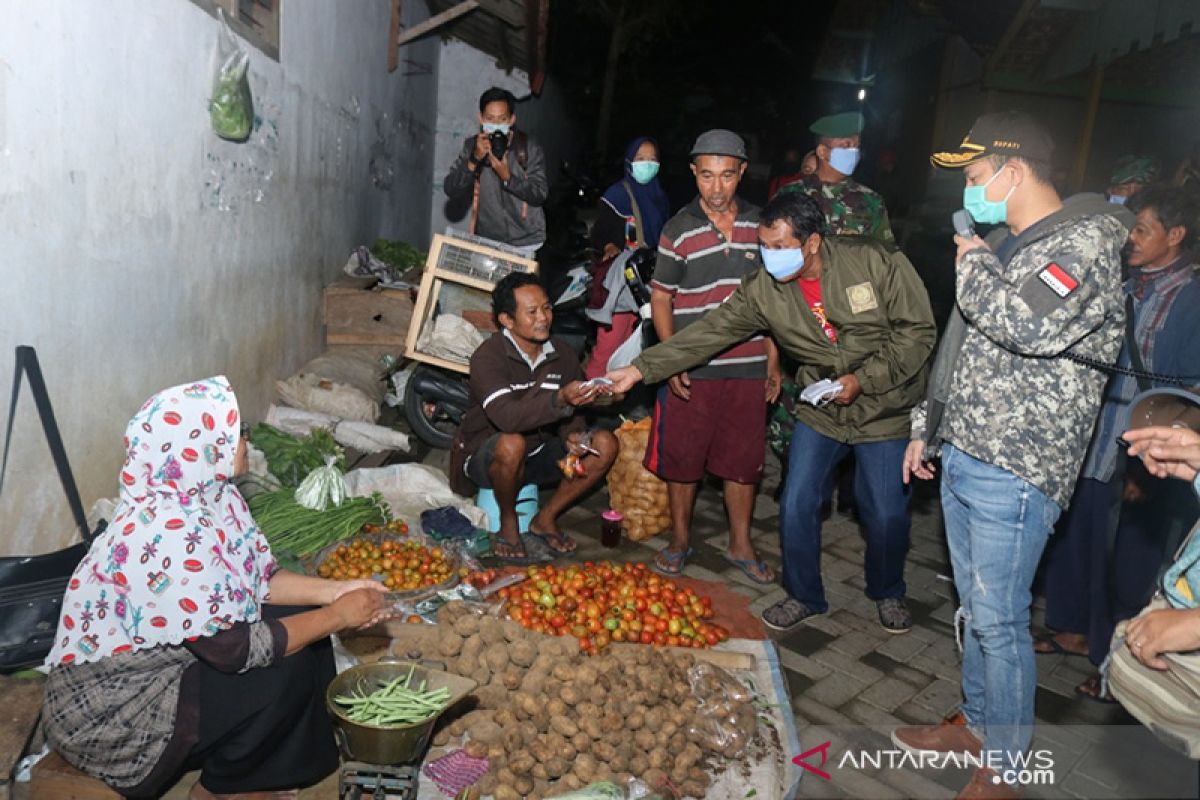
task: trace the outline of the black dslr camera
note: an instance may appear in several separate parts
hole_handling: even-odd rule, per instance
[[[508,147],[508,135],[500,131],[495,131],[488,135],[492,154],[498,159],[503,160]]]

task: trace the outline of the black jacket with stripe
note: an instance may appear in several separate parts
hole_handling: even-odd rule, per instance
[[[551,339],[552,349],[532,369],[518,348],[501,332],[497,332],[477,348],[470,361],[470,390],[471,404],[455,436],[451,449],[449,469],[451,488],[461,495],[470,496],[478,489],[465,475],[464,467],[468,459],[495,433],[521,433],[525,435],[527,454],[557,437],[562,438],[575,431],[583,431],[586,423],[583,415],[576,415],[574,406],[559,403],[559,389],[571,382],[584,379],[583,371],[570,346],[559,340]]]

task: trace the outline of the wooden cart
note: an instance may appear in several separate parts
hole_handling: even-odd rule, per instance
[[[431,244],[416,303],[413,309],[405,347],[405,355],[410,359],[465,374],[469,372],[469,363],[419,351],[418,342],[424,332],[444,310],[442,302],[444,294],[456,289],[481,308],[490,309],[490,293],[499,280],[513,271],[532,273],[537,271],[537,262],[512,252],[483,244],[477,237],[461,238],[436,233]],[[482,329],[487,327],[484,321],[490,319],[490,313],[484,315],[478,308],[463,315]]]

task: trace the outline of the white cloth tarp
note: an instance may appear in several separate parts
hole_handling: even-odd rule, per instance
[[[436,468],[420,464],[398,464],[377,468],[352,469],[345,477],[349,494],[353,496],[368,496],[373,492],[379,492],[390,507],[393,516],[406,522],[415,530],[420,530],[420,513],[426,510],[449,505],[458,509],[477,527],[486,527],[487,519],[485,512],[451,490],[445,473]]]
[[[407,434],[372,423],[341,419],[325,414],[282,406],[271,405],[264,422],[292,435],[305,436],[318,427],[329,429],[338,443],[365,453],[375,453],[395,450],[410,452],[410,442]]]
[[[486,340],[487,336],[461,316],[447,313],[442,313],[436,318],[432,327],[426,325],[420,335],[416,344],[416,350],[422,353],[464,363],[468,363],[473,352]]]
[[[295,408],[327,414],[341,419],[373,423],[379,418],[381,405],[386,391],[382,366],[374,355],[365,352],[350,350],[324,353],[306,364],[295,374],[276,383],[277,392],[284,403]]]

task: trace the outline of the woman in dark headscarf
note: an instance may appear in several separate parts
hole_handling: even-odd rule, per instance
[[[599,216],[592,229],[592,242],[604,262],[610,262],[624,250],[642,247],[656,248],[661,231],[671,212],[668,198],[658,179],[659,151],[655,139],[637,136],[628,146],[624,160],[624,177],[609,187],[601,198]],[[637,318],[636,313],[613,313],[611,325],[598,325],[596,345],[588,365],[587,374],[589,378],[603,376],[610,356],[629,335]],[[603,281],[603,270],[592,276],[595,281]]]

